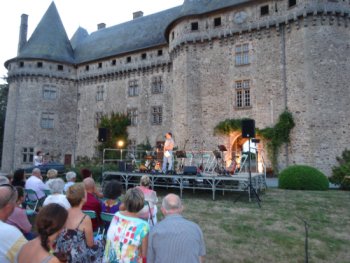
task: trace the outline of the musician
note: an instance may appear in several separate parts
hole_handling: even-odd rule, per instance
[[[164,153],[163,160],[162,168],[162,172],[165,174],[167,171],[167,163],[168,165],[168,171],[172,171],[173,165],[173,155],[174,141],[172,137],[172,133],[171,132],[167,132],[169,133],[166,133],[165,138],[166,138],[163,149]]]

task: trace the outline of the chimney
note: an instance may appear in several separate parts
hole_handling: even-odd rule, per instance
[[[20,52],[24,45],[26,44],[27,40],[28,22],[28,15],[24,14],[22,14],[21,17],[21,21],[19,37],[18,49],[17,54],[19,55]]]
[[[98,30],[103,29],[107,26],[106,25],[105,23],[99,23],[97,26],[97,28]]]
[[[140,18],[138,17],[143,17],[143,12],[141,11],[136,11],[138,12],[134,12],[133,15],[133,19]]]

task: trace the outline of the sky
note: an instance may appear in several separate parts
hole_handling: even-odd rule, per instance
[[[143,11],[145,16],[177,6],[182,5],[185,0],[129,0],[125,1],[121,0],[54,0],[67,34],[70,39],[79,26],[83,27],[90,33],[97,30],[97,24],[101,23],[105,23],[107,27],[115,25],[131,20],[133,12],[139,11]],[[4,66],[4,62],[17,56],[17,52],[20,23],[20,18],[22,14],[28,14],[28,33],[27,38],[28,40],[53,0],[2,0],[0,6],[0,34],[1,38],[0,51],[0,84],[6,83],[3,77],[7,75],[7,70]]]

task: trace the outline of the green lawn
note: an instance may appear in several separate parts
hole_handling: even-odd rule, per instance
[[[207,250],[206,262],[255,262],[305,262],[305,231],[303,219],[309,223],[309,262],[350,262],[350,192],[334,190],[324,191],[297,191],[274,189],[268,189],[262,196],[261,209],[255,200],[249,202],[246,196],[241,197],[235,204],[234,200],[237,195],[227,192],[223,197],[218,190],[216,202],[211,200],[211,192],[196,192],[188,191],[184,192],[183,199],[185,210],[183,216],[199,224],[203,231]],[[167,192],[159,189],[158,194],[162,198]],[[173,190],[175,194],[179,192]]]

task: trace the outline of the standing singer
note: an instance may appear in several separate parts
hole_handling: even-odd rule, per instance
[[[173,166],[173,155],[174,141],[172,138],[172,134],[171,132],[167,132],[165,136],[166,140],[165,141],[163,150],[164,152],[162,168],[162,171],[164,174],[168,171],[173,171],[172,170]],[[167,163],[168,165],[168,170],[167,169]]]

